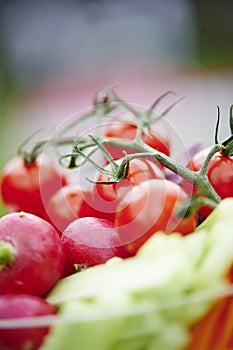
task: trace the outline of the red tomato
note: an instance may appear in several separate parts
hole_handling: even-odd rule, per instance
[[[0,320],[7,324],[7,321],[20,319],[15,329],[13,325],[5,328],[0,328],[0,349],[19,350],[37,350],[41,345],[45,337],[49,331],[49,327],[44,325],[32,326],[31,318],[36,318],[42,316],[54,315],[58,313],[54,307],[53,307],[40,297],[32,295],[22,294],[16,295],[10,294],[0,296]],[[22,317],[25,322],[27,321],[29,327],[20,325]]]
[[[233,157],[228,157],[224,156],[217,152],[211,159],[207,169],[207,175],[211,184],[219,196],[223,199],[229,197],[233,197]],[[198,171],[202,166],[211,148],[212,147],[207,147],[202,150],[196,153],[186,167],[194,171]],[[188,194],[191,194],[197,190],[187,180],[183,180],[182,186]],[[213,210],[207,207],[202,207],[200,210],[200,214],[206,218]]]
[[[133,187],[142,182],[157,178],[164,179],[165,176],[160,165],[154,162],[147,159],[141,159],[137,158],[130,161],[128,177],[116,183],[110,184],[101,184],[97,183],[94,187],[94,201],[96,208],[99,212],[99,216],[113,221],[115,217],[116,208],[119,202],[127,193],[131,191]],[[109,177],[106,174],[100,173],[96,180],[99,182],[105,182],[109,181]],[[111,168],[109,164],[104,168],[110,172]],[[116,162],[119,166],[122,160],[123,159],[119,159]]]
[[[105,131],[105,137],[128,139],[126,140],[133,140],[136,134],[137,129],[135,125],[135,117],[129,113],[127,114],[123,114],[120,116],[118,116],[109,123]],[[142,132],[142,138],[144,142],[153,148],[170,156],[170,136],[165,124],[162,120],[156,122],[155,119],[155,123],[151,124],[149,128],[149,136]],[[122,149],[114,147],[109,145],[105,145],[106,148],[110,153],[114,159],[120,158],[124,156],[123,150],[129,154],[136,152],[128,149]]]
[[[63,187],[56,192],[51,198],[46,208],[46,220],[53,224],[60,234],[61,235],[64,230],[70,223],[78,218],[89,216],[96,216],[96,212],[93,207],[92,200],[92,192],[88,190],[80,188],[77,184],[70,184]]]
[[[13,213],[7,214],[0,219],[0,254],[2,261],[0,275],[0,294],[7,294],[11,293],[24,294],[31,294],[41,296],[48,292],[52,287],[63,275],[65,263],[65,255],[61,240],[53,226],[44,220],[32,214],[20,212],[22,213]]]
[[[121,242],[127,246],[128,252],[135,253],[138,249],[151,235],[160,230],[170,233],[175,231],[183,234],[187,234],[194,231],[196,224],[196,216],[194,215],[187,218],[179,218],[175,213],[175,209],[178,203],[188,198],[187,194],[176,184],[168,180],[160,179],[146,181],[134,187],[129,196],[125,196],[118,206],[118,210],[116,213],[115,223]]]
[[[41,155],[31,164],[26,164],[22,157],[15,157],[7,163],[2,172],[1,187],[2,200],[8,212],[23,211],[28,212],[43,217],[44,213],[44,207],[52,195],[61,187],[67,183],[67,180],[64,174],[48,156]]]

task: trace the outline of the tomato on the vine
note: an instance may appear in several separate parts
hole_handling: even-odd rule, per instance
[[[1,193],[3,202],[8,212],[23,211],[43,217],[44,215],[44,207],[50,198],[56,191],[67,183],[67,179],[64,173],[51,158],[45,155],[40,155],[31,163],[27,163],[22,157],[18,156],[10,160],[5,166],[2,172],[1,179]]]
[[[106,184],[105,182],[107,182],[111,180],[108,175],[104,173],[100,173],[97,178],[97,182],[94,187],[94,198],[93,202],[98,212],[100,217],[108,219],[114,221],[116,209],[119,202],[127,193],[131,191],[133,187],[142,182],[157,178],[164,179],[165,177],[163,170],[159,164],[148,159],[136,158],[130,161],[129,166],[128,173],[126,177],[118,182]],[[105,170],[110,171],[112,166],[109,164],[105,166]],[[121,165],[122,159],[119,159],[115,161],[117,165]]]
[[[225,156],[218,152],[213,155],[210,161],[207,168],[207,175],[210,182],[213,187],[219,196],[223,199],[229,197],[233,197],[233,156]],[[187,168],[194,171],[199,171],[201,168],[211,148],[212,147],[206,147],[194,155],[188,164]],[[191,194],[197,191],[191,183],[184,179],[182,183],[182,186],[187,193]],[[211,213],[212,209],[208,207],[204,206],[199,211],[202,216],[207,217]]]
[[[153,234],[157,231],[161,230],[167,233],[175,232],[179,232],[184,235],[194,231],[197,222],[196,215],[192,215],[186,218],[184,217],[179,217],[176,213],[177,205],[183,201],[188,199],[188,196],[180,186],[168,180],[160,179],[156,179],[143,182],[134,187],[129,196],[125,196],[119,204],[115,219],[115,225],[122,243],[122,244],[127,245],[127,248],[130,253],[136,253],[140,246]]]
[[[96,212],[94,208],[94,203],[92,203],[92,193],[90,190],[82,188],[76,184],[69,184],[59,189],[50,199],[46,208],[45,219],[53,225],[57,230],[60,235],[61,235],[68,225],[75,220],[82,217],[92,217],[96,216]]]
[[[170,136],[167,128],[165,124],[162,120],[156,121],[151,124],[148,129],[148,135],[144,132],[142,132],[142,139],[146,144],[159,151],[167,155],[170,155],[170,147],[171,149],[170,140]],[[130,140],[134,139],[137,131],[137,127],[135,124],[135,117],[131,114],[123,114],[114,118],[108,125],[104,133],[105,136],[111,138],[120,138]],[[105,144],[105,146],[114,159],[120,158],[125,155],[123,151],[125,151],[129,154],[136,152],[128,149],[122,149]]]

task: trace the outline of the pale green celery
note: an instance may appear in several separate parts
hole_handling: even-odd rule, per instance
[[[54,305],[59,307],[61,320],[63,316],[67,321],[52,328],[51,334],[47,337],[41,350],[159,350],[181,350],[189,340],[189,329],[191,325],[208,312],[215,301],[218,293],[223,291],[226,287],[227,282],[225,276],[233,261],[233,198],[222,201],[204,223],[198,227],[194,233],[184,237],[179,234],[167,235],[161,232],[155,234],[143,245],[136,256],[127,260],[115,259],[105,264],[88,269],[59,281],[49,294],[47,300]]]
[[[138,308],[137,304],[120,296],[117,305],[112,304],[111,298],[107,299],[103,298],[91,303],[80,301],[74,301],[64,304],[61,310],[61,315],[75,318],[78,315],[83,315],[84,320],[76,324],[68,321],[62,325],[54,327],[51,334],[44,343],[43,350],[61,350],[65,349],[70,350],[88,349],[103,350],[148,350],[162,349],[171,350],[176,350],[187,344],[189,337],[186,327],[182,323],[175,321],[170,321],[167,314],[164,314],[157,311],[152,303],[148,303]],[[105,309],[107,304],[110,309]]]

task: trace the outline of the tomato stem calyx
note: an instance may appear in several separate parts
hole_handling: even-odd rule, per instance
[[[102,173],[103,173],[109,177],[109,181],[93,181],[89,179],[86,179],[89,181],[96,184],[112,184],[124,179],[127,178],[129,171],[129,160],[126,158],[125,162],[123,162],[119,165],[116,163],[110,154],[106,149],[101,142],[99,142],[96,138],[91,135],[90,136],[90,137],[96,145],[98,149],[102,150],[101,151],[109,162],[109,163],[111,167],[111,171],[105,170],[107,169],[100,166],[90,158],[90,156],[81,151],[76,145],[73,146],[77,153],[79,155],[92,164],[94,168],[95,168]]]

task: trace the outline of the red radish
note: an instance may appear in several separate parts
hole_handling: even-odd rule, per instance
[[[0,220],[0,294],[19,293],[33,294],[41,296],[48,292],[58,279],[60,279],[63,273],[65,262],[65,256],[61,240],[53,226],[44,220],[32,214],[22,212],[20,213],[11,213],[3,216]]]
[[[63,187],[56,192],[51,198],[46,209],[46,220],[53,224],[58,231],[60,235],[70,223],[78,218],[88,216],[95,216],[96,212],[91,204],[92,200],[92,193],[88,190],[80,188],[77,184],[70,184]]]
[[[8,212],[24,211],[30,213],[43,217],[44,213],[44,207],[50,198],[56,191],[68,182],[63,170],[57,166],[53,159],[45,155],[39,155],[32,163],[28,163],[21,157],[16,157],[10,160],[5,166],[2,172],[1,179],[1,193],[3,202]]]
[[[124,247],[125,246],[121,246],[115,229],[112,222],[105,219],[93,217],[86,217],[84,218],[80,218],[71,223],[64,232],[61,238],[66,254],[66,263],[65,274],[68,275],[76,272],[75,267],[80,265],[86,267],[97,265],[105,262],[111,258],[116,257],[120,257],[125,258],[129,256]]]
[[[19,294],[11,294],[0,296],[0,349],[5,350],[38,350],[44,338],[49,331],[49,326],[32,326],[31,317],[35,317],[49,315],[54,315],[57,313],[56,309],[40,297],[36,296]],[[28,318],[29,327],[21,326],[21,319],[26,322]],[[18,319],[16,326],[11,325],[11,320],[15,322]]]

